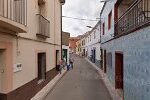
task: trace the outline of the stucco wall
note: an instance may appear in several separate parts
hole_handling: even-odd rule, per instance
[[[39,6],[40,7],[45,11],[43,12],[41,12],[44,17],[48,20],[50,21],[50,38],[48,38],[44,41],[51,43],[59,44],[60,46],[61,42],[61,15],[60,16],[61,12],[61,6],[59,0],[44,0],[47,2],[44,5],[40,6],[38,5],[38,0],[27,0],[27,22],[28,32],[26,33],[19,34],[20,36],[33,39],[38,39],[36,35],[38,32],[38,18],[36,14],[40,14],[39,10]]]
[[[46,2],[43,6],[45,7],[41,9],[46,9],[41,12],[46,19],[50,21],[50,38],[44,39],[37,38],[36,34],[38,33],[38,18],[36,14],[39,14],[39,9],[38,0],[27,0],[27,24],[28,32],[26,33],[19,33],[18,35],[19,37],[11,35],[9,33],[5,33],[1,34],[0,32],[0,42],[9,42],[13,44],[13,62],[11,71],[13,72],[13,70],[12,70],[15,64],[20,63],[21,63],[22,67],[22,70],[17,72],[13,73],[12,78],[13,76],[12,81],[14,82],[10,83],[14,86],[8,91],[11,91],[27,83],[36,78],[37,78],[37,53],[40,52],[46,52],[46,70],[48,71],[55,67],[55,58],[56,50],[59,50],[60,52],[59,53],[61,54],[61,45],[60,47],[61,41],[61,6],[59,0],[46,0]]]
[[[40,52],[46,52],[46,70],[48,71],[53,68],[55,67],[55,51],[56,47],[53,45],[49,45],[51,44],[44,43],[22,39],[19,39],[18,46],[18,50],[19,54],[14,56],[16,57],[14,63],[14,64],[17,63],[21,63],[22,65],[22,70],[18,72],[14,73],[13,80],[13,89],[15,89],[26,83],[27,83],[32,80],[36,78],[38,76],[37,73],[38,75],[37,69],[38,71],[37,62],[37,53]],[[16,49],[15,52],[17,52]]]
[[[150,27],[148,27],[143,29],[142,29],[133,33],[119,38],[111,41],[104,44],[102,44],[102,48],[107,50],[107,52],[111,52],[112,54],[112,66],[108,67],[107,68],[107,74],[113,85],[115,85],[115,51],[122,51],[124,55],[124,94],[125,100],[149,100],[150,96],[150,78],[149,80],[150,72],[150,59],[149,61],[150,55],[150,44],[149,46],[150,40]]]
[[[100,40],[100,22],[98,22],[89,34],[85,36],[87,37],[83,38],[87,41],[85,41],[85,47],[84,45],[85,49],[85,52],[87,52],[87,57],[90,58],[92,54],[92,50],[95,49],[95,64],[98,66],[100,66],[100,54],[101,56],[100,51],[100,42],[99,44]]]

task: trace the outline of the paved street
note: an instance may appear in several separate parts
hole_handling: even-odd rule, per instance
[[[84,58],[79,58],[81,57],[74,56],[74,61],[75,59],[74,65],[74,69],[70,71],[65,75],[51,92],[46,96],[45,100],[111,100],[111,98],[107,90],[107,89],[100,78],[96,71]]]

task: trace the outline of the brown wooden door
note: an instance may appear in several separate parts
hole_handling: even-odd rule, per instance
[[[46,77],[46,53],[38,53],[38,78],[39,80],[47,78]]]
[[[6,61],[5,63],[6,60],[6,56],[5,58],[6,54],[6,50],[4,49],[0,49],[0,93],[4,90],[3,85],[4,85],[3,81],[4,83],[4,70],[6,66]]]
[[[56,67],[59,63],[59,50],[56,50],[56,57],[55,55],[56,59]]]
[[[101,49],[101,56],[100,54],[101,59],[100,66],[103,71],[103,49]]]
[[[115,82],[116,84],[115,85],[116,89],[123,89],[123,54],[119,53],[116,53],[115,58],[116,56],[115,61],[116,59],[115,70]]]

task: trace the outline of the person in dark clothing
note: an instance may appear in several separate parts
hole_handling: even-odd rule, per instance
[[[73,70],[73,64],[74,60],[72,59],[69,60],[70,66]]]
[[[71,64],[67,65],[67,71],[71,70],[70,69],[70,65]]]

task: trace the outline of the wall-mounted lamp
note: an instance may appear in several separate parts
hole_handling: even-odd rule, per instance
[[[59,0],[62,6],[63,5],[65,4],[65,0]]]

